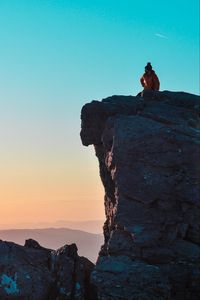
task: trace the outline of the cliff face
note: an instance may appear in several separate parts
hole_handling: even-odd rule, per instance
[[[92,282],[97,286],[99,299],[121,299],[125,300],[162,299],[199,299],[200,295],[200,235],[199,231],[200,223],[200,201],[199,197],[200,157],[199,139],[200,133],[200,124],[199,113],[200,97],[182,92],[165,92],[151,92],[145,93],[143,98],[128,96],[115,96],[104,99],[100,102],[94,101],[84,106],[81,114],[82,124],[81,137],[83,145],[93,144],[99,161],[100,174],[105,190],[105,208],[106,220],[104,226],[105,242],[101,249],[95,269],[92,274]]]
[[[83,257],[78,257],[77,250],[76,244],[66,245],[56,251],[55,251],[41,247],[35,240],[27,240],[24,247],[13,243],[0,241],[0,299],[3,300],[82,300],[92,300],[96,299],[96,293],[94,288],[90,283],[90,274],[93,269],[93,264],[87,259]]]

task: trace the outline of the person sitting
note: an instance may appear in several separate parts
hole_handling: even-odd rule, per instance
[[[149,61],[145,67],[145,72],[141,78],[140,79],[141,85],[143,86],[144,90],[146,90],[159,91],[160,85],[159,79],[158,78],[155,72],[152,68],[152,66],[150,62]]]

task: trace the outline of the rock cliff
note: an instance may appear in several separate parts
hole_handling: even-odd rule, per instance
[[[82,122],[81,137],[83,145],[87,146],[93,144],[99,161],[101,179],[105,189],[105,210],[106,220],[104,226],[104,232],[105,242],[101,249],[97,263],[91,277],[98,290],[98,299],[105,300],[113,299],[118,300],[185,299],[191,300],[200,298],[200,199],[199,181],[200,173],[200,123],[199,114],[200,100],[198,96],[186,93],[165,91],[163,92],[145,92],[143,97],[123,96],[114,96],[98,101],[93,101],[82,108],[81,116]]]
[[[66,245],[56,251],[41,247],[36,241],[30,239],[26,241],[25,246],[22,246],[9,242],[0,241],[0,300],[91,300],[96,299],[96,293],[94,288],[90,281],[90,275],[94,265],[87,259],[83,257],[78,257],[77,250],[76,244]]]

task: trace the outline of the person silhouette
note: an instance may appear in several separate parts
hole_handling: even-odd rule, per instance
[[[155,72],[152,68],[152,66],[150,62],[149,61],[145,67],[145,72],[141,78],[140,79],[141,85],[143,86],[144,90],[148,90],[159,91],[160,85],[160,83],[158,77]]]

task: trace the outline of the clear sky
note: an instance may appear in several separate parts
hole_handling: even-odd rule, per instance
[[[150,0],[137,1],[131,0],[0,0],[0,224],[26,222],[53,221],[63,219],[77,220],[104,219],[103,190],[99,177],[98,164],[92,147],[87,148],[82,146],[79,138],[81,106],[94,99],[100,99],[114,94],[135,95],[141,90],[139,79],[143,72],[145,64],[150,60],[161,81],[161,90],[183,91],[199,94],[199,0]]]

